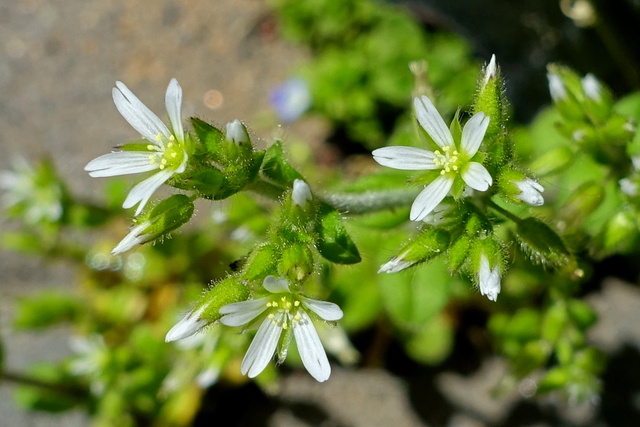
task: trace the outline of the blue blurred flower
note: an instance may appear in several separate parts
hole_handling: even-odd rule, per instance
[[[271,93],[270,102],[281,120],[288,123],[294,121],[300,117],[304,112],[308,110],[311,105],[312,100],[308,85],[306,81],[300,78],[291,78],[275,88]]]

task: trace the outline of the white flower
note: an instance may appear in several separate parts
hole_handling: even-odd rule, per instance
[[[455,179],[460,176],[466,185],[477,191],[486,191],[492,183],[492,177],[484,166],[480,163],[471,161],[472,157],[476,154],[483,139],[488,126],[490,118],[481,112],[474,115],[465,125],[462,131],[461,141],[456,145],[449,129],[431,101],[425,95],[414,99],[414,104],[418,120],[420,124],[441,150],[431,151],[418,148],[401,146],[380,148],[373,151],[374,160],[384,166],[404,170],[440,170],[440,176],[434,180],[418,195],[413,204],[410,213],[410,219],[414,221],[423,221],[447,195],[453,186]]]
[[[478,281],[481,293],[483,295],[487,296],[488,299],[492,301],[496,301],[501,289],[501,278],[499,266],[491,267],[487,257],[484,253],[481,257],[478,273]]]
[[[292,199],[293,203],[297,206],[303,206],[312,199],[312,195],[309,187],[305,181],[299,179],[295,179],[293,184]]]
[[[158,188],[175,174],[184,172],[187,162],[186,140],[181,121],[182,90],[176,79],[172,79],[168,86],[165,97],[165,103],[171,126],[171,130],[152,112],[121,82],[117,82],[112,92],[115,105],[121,114],[149,143],[146,147],[137,147],[133,150],[124,150],[103,155],[89,162],[84,168],[93,177],[105,177],[150,172],[155,172],[133,187],[123,204],[124,209],[138,205],[135,215],[139,215],[147,202]]]
[[[516,197],[522,201],[532,206],[542,206],[544,203],[544,198],[540,193],[544,192],[544,188],[536,181],[529,178],[527,178],[521,181],[514,182],[515,186],[519,189],[520,193]]]
[[[317,381],[322,382],[328,379],[331,371],[328,359],[308,312],[312,312],[326,321],[337,321],[344,315],[337,305],[304,297],[290,292],[286,279],[267,276],[262,284],[272,295],[258,299],[225,305],[219,311],[223,316],[219,321],[226,326],[239,326],[247,324],[263,314],[264,318],[241,364],[241,372],[253,378],[263,371],[272,358],[279,346],[280,363],[285,359],[287,342],[280,343],[282,332],[290,328],[293,333],[302,361],[306,369]]]

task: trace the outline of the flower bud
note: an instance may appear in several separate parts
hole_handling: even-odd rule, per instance
[[[311,192],[309,187],[305,181],[299,179],[295,179],[293,183],[292,200],[295,205],[301,207],[305,207],[312,198]]]
[[[231,276],[216,284],[204,294],[196,304],[194,308],[172,327],[165,337],[165,341],[169,342],[183,339],[192,335],[221,317],[219,312],[220,308],[228,304],[246,300],[249,295],[249,288],[237,277]]]
[[[226,132],[225,136],[227,140],[235,143],[240,146],[250,144],[251,140],[246,128],[241,121],[236,119],[232,122],[227,123],[226,128]]]
[[[474,277],[482,295],[485,295],[490,301],[496,301],[497,297],[501,290],[501,284],[503,257],[500,245],[494,240],[490,238],[486,238],[475,242],[472,252],[472,269]]]
[[[393,273],[401,271],[414,265],[420,263],[425,262],[444,252],[447,248],[450,240],[450,236],[448,232],[436,228],[432,228],[420,234],[401,249],[399,254],[380,267],[377,273]]]
[[[478,85],[478,90],[473,109],[474,113],[484,112],[484,114],[490,118],[489,124],[484,138],[491,138],[499,134],[505,123],[506,117],[504,109],[506,102],[504,98],[503,83],[500,73],[500,70],[496,63],[495,55],[492,55],[491,60],[484,70]]]
[[[552,98],[560,114],[566,119],[572,121],[581,121],[585,120],[585,116],[581,102],[584,101],[584,91],[580,77],[568,68],[552,64],[548,65],[548,71],[547,75],[549,83],[549,90]]]
[[[514,170],[508,170],[503,172],[499,184],[503,194],[508,197],[512,202],[521,203],[523,202],[532,206],[540,206],[544,204],[544,199],[541,193],[545,190],[537,181],[527,177],[521,172]]]
[[[194,206],[191,200],[186,195],[178,194],[170,197],[164,200],[148,212],[144,213],[136,220],[136,224],[120,243],[110,252],[115,255],[128,251],[134,247],[159,238],[178,228],[190,220],[194,210]]]

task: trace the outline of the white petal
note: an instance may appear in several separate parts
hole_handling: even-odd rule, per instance
[[[134,186],[123,203],[123,208],[127,209],[132,207],[139,203],[139,205],[136,211],[135,216],[139,215],[149,199],[160,186],[173,175],[173,171],[166,169],[156,173]]]
[[[265,311],[267,307],[266,304],[268,299],[267,297],[258,299],[229,304],[220,308],[219,313],[224,316],[219,321],[226,326],[240,326],[248,323]]]
[[[462,175],[463,179],[467,185],[475,190],[480,191],[486,191],[488,187],[492,185],[492,178],[490,174],[486,168],[482,164],[475,162],[470,162]]]
[[[181,118],[182,90],[176,79],[174,77],[168,85],[165,97],[165,104],[174,135],[179,142],[184,142],[184,133]]]
[[[436,144],[442,148],[446,146],[454,147],[453,137],[449,129],[440,114],[427,96],[423,95],[423,96],[414,98],[414,105],[418,121],[423,128]]]
[[[162,121],[150,110],[121,82],[116,82],[116,88],[113,88],[112,93],[116,107],[121,114],[129,123],[133,128],[150,141],[154,142],[159,134],[163,135],[165,138],[169,138],[171,134]]]
[[[301,311],[301,319],[295,324],[293,329],[297,347],[303,364],[307,370],[317,381],[322,382],[326,381],[329,377],[331,372],[331,368],[324,349],[317,333],[310,318],[305,312]]]
[[[481,294],[487,296],[488,299],[492,301],[496,301],[501,289],[500,277],[500,271],[498,267],[491,269],[487,257],[483,254],[481,257],[478,274],[478,278]]]
[[[305,306],[311,310],[323,319],[327,321],[337,321],[343,317],[343,313],[339,306],[333,303],[329,302],[316,300],[311,298],[301,297],[302,300]]]
[[[184,339],[194,334],[209,323],[206,319],[199,318],[206,306],[202,306],[197,311],[193,312],[193,311],[184,316],[176,325],[172,327],[165,337],[165,341],[168,342]]]
[[[290,292],[288,283],[286,279],[282,278],[276,278],[273,276],[267,276],[263,282],[263,287],[267,290],[272,293],[277,293]]]
[[[384,166],[402,170],[431,170],[437,168],[433,161],[435,156],[433,152],[419,148],[400,146],[394,146],[373,150],[372,154],[375,161]]]
[[[299,179],[295,179],[293,183],[292,200],[295,205],[299,206],[303,206],[312,199],[312,195],[309,187],[305,181]]]
[[[89,172],[90,177],[105,177],[141,173],[151,171],[158,168],[158,164],[152,164],[149,157],[151,153],[137,152],[131,152],[124,151],[120,152],[109,153],[98,157],[90,162],[85,166],[84,170]]]
[[[410,219],[413,221],[422,221],[446,196],[452,187],[454,180],[447,176],[440,176],[427,186],[417,197],[413,203],[410,214]]]
[[[462,150],[470,157],[476,154],[485,134],[491,119],[482,112],[479,112],[472,117],[465,125],[462,132],[461,145]]]
[[[270,361],[274,354],[282,329],[278,324],[271,319],[268,318],[263,321],[250,345],[244,358],[241,364],[241,370],[242,374],[248,374],[251,379],[261,373]]]

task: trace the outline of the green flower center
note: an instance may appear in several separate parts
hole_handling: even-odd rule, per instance
[[[433,160],[434,164],[441,169],[440,174],[443,175],[446,173],[455,172],[459,172],[460,168],[460,156],[458,151],[454,149],[452,150],[450,146],[446,146],[442,148],[442,153],[438,150],[434,151],[435,158]]]
[[[175,137],[172,134],[167,141],[160,133],[156,137],[157,144],[149,144],[146,148],[150,151],[156,151],[148,156],[151,164],[158,164],[158,168],[162,170],[166,168],[173,169],[177,169],[183,162],[185,153],[181,143],[176,141]]]
[[[301,306],[301,302],[293,297],[294,296],[290,294],[272,300],[266,303],[266,306],[272,311],[267,316],[273,323],[273,324],[278,326],[285,330],[292,326],[293,323],[298,323],[302,317],[300,313]]]

